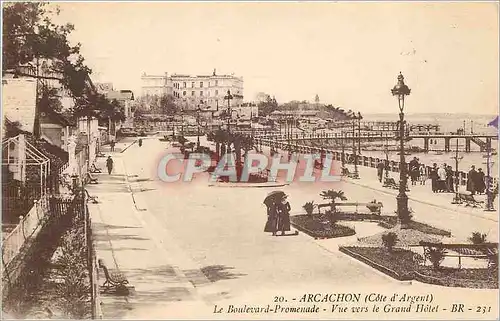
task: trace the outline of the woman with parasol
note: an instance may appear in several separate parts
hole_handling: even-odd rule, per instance
[[[278,204],[283,198],[286,194],[281,191],[274,191],[269,193],[265,199],[263,203],[267,206],[267,221],[263,232],[272,232],[273,237],[275,235],[278,229]]]
[[[289,231],[291,230],[290,221],[290,213],[291,207],[287,199],[287,195],[284,195],[281,200],[277,205],[278,218],[278,222],[277,227],[278,231],[281,231],[281,235],[285,235],[285,231]]]

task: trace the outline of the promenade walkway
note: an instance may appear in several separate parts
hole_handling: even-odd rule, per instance
[[[91,217],[96,245],[97,258],[104,260],[109,269],[118,270],[126,276],[132,287],[128,296],[121,296],[114,294],[101,294],[101,305],[103,318],[108,319],[150,318],[158,310],[158,316],[167,315],[174,317],[179,314],[185,309],[195,309],[203,304],[197,297],[196,291],[178,265],[182,263],[182,268],[186,269],[186,259],[182,257],[175,244],[164,235],[159,238],[157,231],[152,231],[154,225],[146,223],[148,213],[135,204],[131,188],[130,179],[135,175],[128,175],[124,166],[123,155],[120,151],[126,149],[129,143],[117,143],[115,148],[116,152],[103,151],[106,156],[111,155],[114,161],[114,169],[111,175],[104,173],[106,158],[98,158],[97,165],[103,169],[103,174],[96,174],[99,184],[86,186],[91,196],[98,196],[98,204],[88,204]],[[99,282],[101,286],[105,280],[104,272],[99,270]]]

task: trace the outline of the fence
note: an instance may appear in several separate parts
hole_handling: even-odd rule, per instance
[[[27,240],[32,237],[45,220],[48,209],[46,197],[39,200],[35,201],[33,206],[29,212],[24,216],[19,216],[19,223],[4,239],[2,245],[2,259],[4,267],[8,265],[19,253],[21,249]]]
[[[264,139],[258,138],[256,140],[256,144],[266,145],[271,147],[289,150],[291,148],[299,152],[310,153],[320,153],[322,152],[333,155],[333,160],[341,161],[343,153],[344,155],[345,164],[354,163],[355,158],[357,158],[357,165],[375,168],[379,162],[387,162],[384,158],[373,157],[357,155],[349,151],[344,151],[344,153],[335,150],[311,146],[295,144],[296,143],[288,143],[285,141],[277,141],[269,139]],[[467,185],[468,173],[460,171],[458,173],[459,185]],[[399,166],[399,162],[390,160],[388,166],[389,171],[398,173],[400,171]],[[496,186],[498,183],[498,177],[491,177],[491,182],[492,186]],[[426,166],[426,172],[430,174],[431,166]],[[455,171],[453,171],[453,177],[455,177]]]

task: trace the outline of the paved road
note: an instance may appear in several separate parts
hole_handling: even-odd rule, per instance
[[[169,257],[156,257],[155,262],[159,263],[163,260],[176,265],[194,286],[198,297],[206,306],[199,311],[205,318],[217,318],[219,314],[209,314],[216,303],[220,306],[252,304],[272,304],[275,296],[284,295],[287,301],[310,292],[380,291],[387,294],[398,292],[422,294],[431,290],[436,294],[442,293],[440,300],[452,300],[446,294],[449,289],[420,284],[410,285],[396,281],[337,251],[337,245],[343,240],[314,240],[306,235],[283,237],[274,237],[263,232],[265,220],[265,207],[261,202],[271,188],[244,188],[210,187],[207,183],[207,177],[202,176],[194,182],[170,184],[159,181],[156,171],[159,160],[164,153],[170,150],[168,144],[154,139],[146,139],[142,147],[134,145],[121,155],[131,184],[138,216],[147,230],[147,234],[156,246],[167,249],[161,254]],[[344,182],[324,184],[292,184],[282,189],[289,194],[293,212],[299,212],[303,203],[312,200],[321,203],[320,191],[331,188],[343,190],[349,199],[365,202],[374,199],[384,202],[384,211],[391,212],[395,211],[395,201],[392,195]],[[496,223],[471,216],[459,216],[454,212],[415,202],[409,205],[418,213],[417,217],[453,231],[459,237],[469,236],[471,231],[487,231],[496,236]],[[492,298],[497,297],[497,292],[455,289],[454,293],[460,296],[487,295]],[[357,228],[358,236],[379,231],[375,226]],[[155,317],[154,312],[149,310],[149,314],[134,314],[135,317]],[[160,306],[156,312],[158,317],[166,317]],[[245,318],[254,317],[247,315],[231,315]],[[158,255],[159,251],[150,251],[151,255]],[[284,314],[276,317],[287,318],[291,316]],[[432,318],[437,316],[431,314],[426,317]],[[161,282],[160,276],[154,282]],[[358,317],[368,317],[367,313]],[[396,313],[388,317],[398,317]]]

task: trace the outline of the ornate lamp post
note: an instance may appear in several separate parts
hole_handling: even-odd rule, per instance
[[[405,96],[410,94],[411,90],[404,82],[404,78],[400,71],[400,73],[397,78],[398,82],[391,91],[393,96],[397,96],[398,99],[400,124],[399,132],[400,146],[400,174],[399,193],[396,198],[397,200],[397,214],[401,222],[405,223],[409,221],[410,215],[408,208],[408,196],[406,195],[407,177],[407,167],[405,162],[404,137],[405,128],[404,123],[404,102]]]

